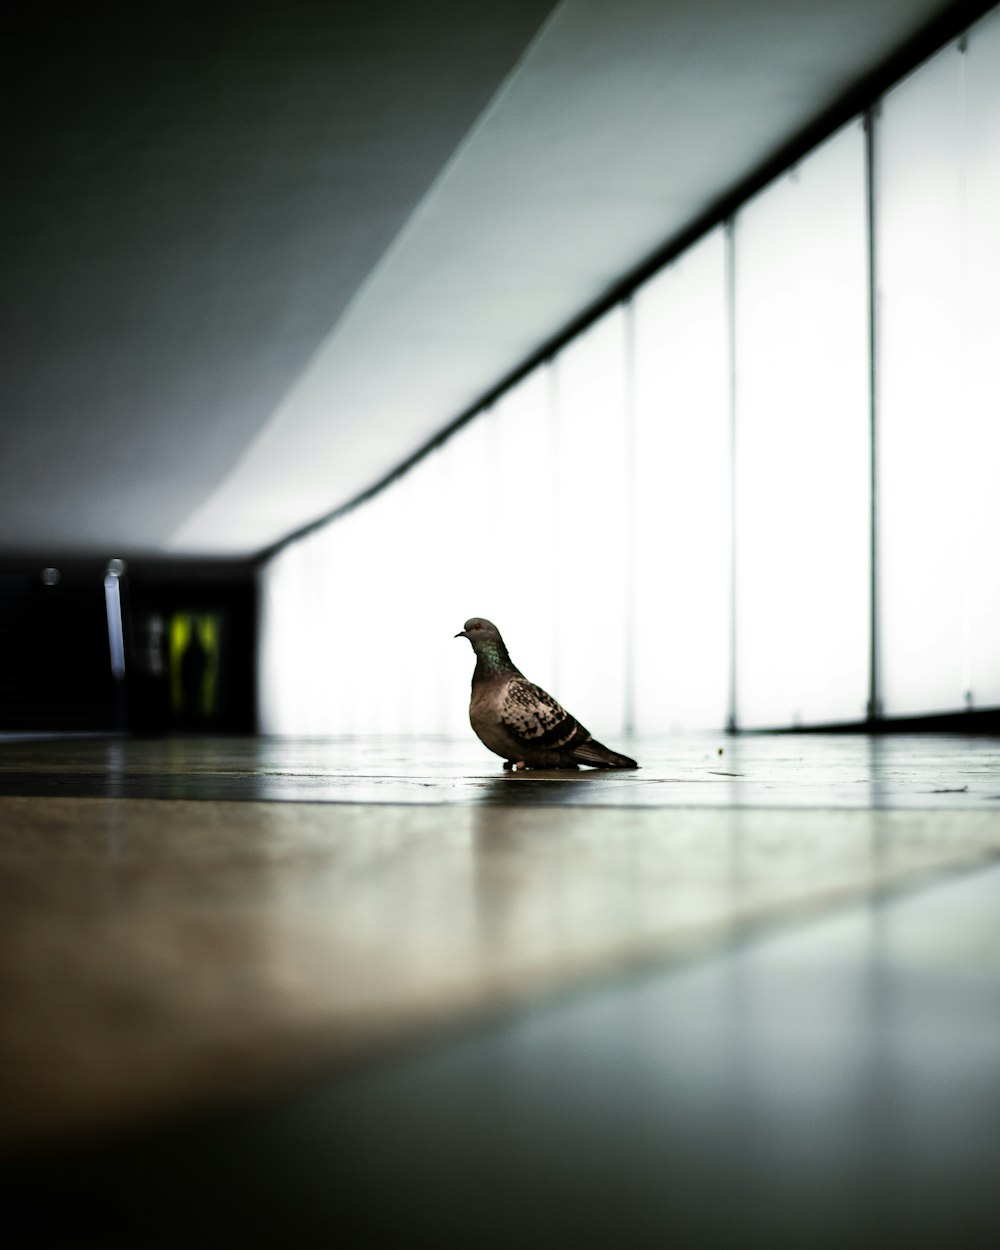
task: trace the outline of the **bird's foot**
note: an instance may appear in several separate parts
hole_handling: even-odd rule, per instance
[[[513,761],[509,760],[503,760],[503,771],[511,771],[513,767]]]
[[[513,763],[511,768],[515,771],[519,771],[526,770],[528,766],[525,761],[521,760]]]

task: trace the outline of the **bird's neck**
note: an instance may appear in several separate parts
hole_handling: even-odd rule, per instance
[[[473,684],[504,674],[512,673],[517,675],[518,671],[512,663],[504,643],[499,640],[483,642],[476,649],[477,662],[473,677]]]

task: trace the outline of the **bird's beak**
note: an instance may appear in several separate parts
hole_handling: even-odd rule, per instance
[[[464,629],[458,633],[454,636],[455,638],[464,637],[469,637]]]

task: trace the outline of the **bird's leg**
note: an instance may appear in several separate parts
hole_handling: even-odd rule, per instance
[[[513,763],[512,767],[514,771],[526,770],[528,766],[525,761],[521,760]]]

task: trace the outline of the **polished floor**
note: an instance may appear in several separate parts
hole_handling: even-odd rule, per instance
[[[994,1196],[1000,1149],[1000,739],[962,736],[698,736],[623,743],[644,765],[637,773],[508,774],[472,741],[11,739],[0,746],[0,1133],[20,1245],[193,1245],[186,1198],[216,1210],[204,1244],[305,1244],[314,1231],[332,1237],[363,1215],[387,1245],[658,1245],[669,1231],[697,1244],[746,1244],[734,1230],[786,1244],[930,1244],[956,1218],[978,1235],[1000,1230]],[[118,1180],[113,1215],[86,1199],[111,1174]]]

